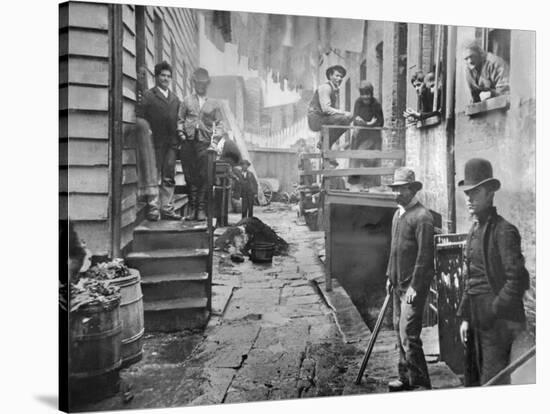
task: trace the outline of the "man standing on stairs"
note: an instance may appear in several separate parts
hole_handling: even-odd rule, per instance
[[[180,156],[183,171],[188,188],[190,213],[185,219],[202,221],[206,219],[207,164],[207,151],[211,143],[214,128],[221,120],[221,112],[217,103],[207,98],[207,90],[210,83],[209,72],[203,68],[199,68],[194,71],[191,79],[194,90],[192,94],[185,97],[180,107],[177,122],[177,132],[182,142],[180,152]]]
[[[434,271],[434,257],[433,240],[434,228],[432,214],[416,199],[416,194],[422,187],[422,183],[415,180],[414,170],[403,166],[395,171],[393,184],[389,185],[395,194],[398,208],[393,217],[390,256],[387,271],[387,289],[393,288],[393,321],[397,335],[400,357],[398,365],[399,379],[392,381],[388,384],[390,391],[425,389],[431,389],[431,385],[421,339],[423,312]]]
[[[181,220],[181,216],[175,212],[173,203],[175,188],[175,169],[179,142],[176,127],[177,118],[180,102],[176,95],[169,90],[173,69],[169,63],[163,61],[155,66],[155,86],[144,93],[141,103],[138,107],[136,116],[146,120],[151,131],[154,146],[159,185],[159,194],[147,198],[147,220],[156,221],[160,219],[175,220]]]

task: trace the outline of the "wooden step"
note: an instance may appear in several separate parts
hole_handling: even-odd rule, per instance
[[[162,220],[157,222],[153,222],[145,221],[135,228],[134,232],[133,251],[150,251],[159,249],[208,248],[208,234],[205,222],[197,222],[175,221]]]
[[[208,302],[206,298],[184,298],[182,299],[176,299],[162,300],[144,303],[145,327],[146,331],[151,332],[171,332],[186,329],[202,328],[206,326],[210,315],[207,305]]]
[[[208,249],[166,249],[147,251],[140,251],[131,253],[127,256],[126,261],[129,267],[138,269],[143,277],[157,275],[196,273],[206,272],[208,268],[208,262],[209,256]]]
[[[141,284],[145,302],[151,302],[165,299],[188,298],[206,298],[208,293],[208,284],[209,280],[207,271],[202,273],[182,274],[174,274],[150,275],[142,278]]]

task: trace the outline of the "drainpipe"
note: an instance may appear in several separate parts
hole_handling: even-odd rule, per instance
[[[447,221],[447,233],[456,233],[456,198],[455,175],[455,94],[456,68],[456,58],[457,30],[457,26],[448,26],[447,52],[446,61],[446,75],[447,79],[446,86],[446,103],[445,107],[446,111],[446,130],[447,164],[447,190],[448,194]]]

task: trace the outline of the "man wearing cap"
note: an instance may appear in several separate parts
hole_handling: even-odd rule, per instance
[[[192,75],[193,93],[184,98],[179,110],[177,126],[178,135],[182,141],[180,153],[180,158],[182,162],[182,167],[188,189],[190,213],[185,219],[202,221],[206,219],[207,163],[207,150],[210,146],[215,124],[221,122],[221,112],[217,103],[206,96],[208,87],[210,83],[210,78],[207,70],[203,68],[197,68]]]
[[[493,176],[492,166],[488,160],[476,158],[468,161],[465,165],[464,179],[457,184],[464,191],[468,212],[473,216],[473,223],[466,240],[464,263],[464,291],[457,314],[462,320],[460,328],[460,337],[467,350],[468,359],[465,380],[467,387],[486,383],[510,363],[510,354],[513,341],[525,327],[525,314],[523,300],[524,293],[529,287],[529,275],[525,267],[525,261],[521,251],[521,239],[517,228],[500,216],[493,205],[495,192],[499,190],[501,182]],[[497,384],[509,384],[510,380],[509,374],[501,379]]]
[[[253,209],[255,198],[258,192],[258,187],[256,179],[253,174],[253,173],[248,170],[251,164],[248,160],[243,160],[241,163],[242,170],[240,180],[240,186],[242,206],[242,218],[253,217]]]
[[[355,101],[353,116],[353,122],[354,126],[375,128],[384,126],[384,118],[381,105],[374,96],[372,83],[365,81],[361,81],[359,88],[359,98]],[[381,130],[373,129],[356,129],[353,134],[352,149],[369,150],[380,150],[382,145]],[[370,159],[368,160],[351,160],[350,168],[369,167],[375,167],[380,165],[380,159]],[[361,178],[362,183],[367,185],[368,187],[380,185],[380,176],[367,176]]]
[[[315,92],[308,109],[308,124],[310,129],[316,132],[321,131],[323,125],[350,125],[352,118],[352,114],[347,111],[343,111],[339,109],[339,88],[346,73],[345,68],[339,65],[335,65],[328,68],[326,72],[327,82],[321,85]],[[347,129],[331,128],[329,131],[329,149]]]
[[[393,184],[389,185],[395,193],[398,208],[394,215],[392,225],[392,237],[389,260],[386,274],[388,291],[393,287],[393,322],[397,334],[400,357],[398,365],[399,379],[389,382],[389,391],[398,391],[416,389],[432,389],[420,337],[422,326],[423,311],[434,271],[433,263],[434,259],[433,244],[434,225],[431,213],[416,199],[416,194],[422,187],[422,183],[415,180],[414,170],[403,166],[395,171]]]
[[[175,188],[175,169],[179,140],[176,131],[176,124],[180,102],[176,95],[169,90],[173,70],[170,64],[164,61],[154,66],[155,86],[144,93],[140,103],[137,108],[136,117],[146,120],[151,131],[155,154],[157,173],[157,180],[160,184],[158,194],[156,192],[147,198],[147,209],[146,216],[149,221],[156,221],[160,219],[181,220],[181,216],[174,211],[173,203]]]

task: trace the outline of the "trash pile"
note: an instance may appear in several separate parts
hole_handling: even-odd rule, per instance
[[[68,289],[66,284],[60,285],[59,292],[59,301],[61,308],[70,312],[74,312],[84,305],[95,305],[108,302],[112,300],[114,295],[118,295],[120,290],[118,287],[110,284],[111,280],[123,277],[130,275],[130,271],[124,263],[122,259],[116,259],[110,262],[99,263],[89,268],[86,272],[80,273],[72,280]]]

